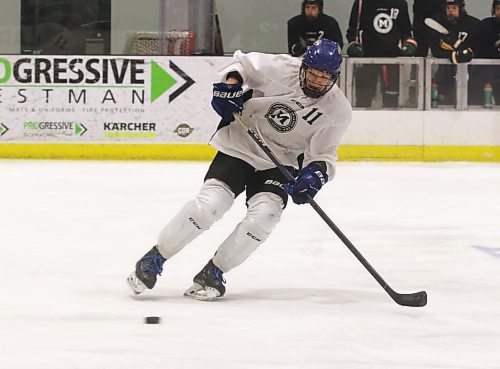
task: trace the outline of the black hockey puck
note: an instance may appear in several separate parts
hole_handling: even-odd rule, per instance
[[[160,317],[154,316],[150,316],[145,318],[145,323],[148,324],[159,324],[160,322]]]

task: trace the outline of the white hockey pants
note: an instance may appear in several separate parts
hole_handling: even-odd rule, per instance
[[[213,259],[214,264],[220,268],[223,272],[227,272],[244,262],[268,237],[281,218],[283,210],[283,202],[280,196],[267,192],[262,192],[253,196],[248,201],[248,206],[246,215],[233,231],[218,248],[216,254]]]
[[[216,179],[209,179],[204,183],[195,199],[188,202],[183,207],[165,227],[160,234],[157,243],[159,251],[164,258],[168,259],[177,253],[190,242],[204,231],[209,229],[215,221],[219,220],[227,210],[229,210],[234,201],[234,194],[225,183]]]
[[[234,194],[225,183],[216,179],[210,179],[205,182],[196,198],[186,203],[176,216],[168,223],[160,234],[158,241],[158,248],[163,257],[168,259],[177,253],[191,241],[206,230],[226,212],[232,205],[234,201]],[[219,247],[213,260],[215,265],[220,268],[223,272],[227,272],[245,261],[256,248],[265,241],[279,221],[283,210],[283,202],[280,196],[272,193],[265,192],[254,195],[249,201],[246,216],[228,237]]]

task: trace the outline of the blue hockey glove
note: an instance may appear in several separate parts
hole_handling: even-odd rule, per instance
[[[213,96],[211,104],[213,108],[217,113],[222,118],[224,122],[229,123],[234,120],[233,113],[236,112],[240,113],[243,109],[243,92],[241,84],[237,84],[215,83],[213,86]]]
[[[294,203],[297,204],[304,204],[308,202],[306,194],[312,197],[314,197],[317,193],[328,180],[328,177],[324,170],[318,165],[313,163],[300,170],[296,178],[296,183],[286,183],[284,186],[287,193],[291,196]]]

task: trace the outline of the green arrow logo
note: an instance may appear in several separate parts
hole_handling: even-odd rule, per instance
[[[0,123],[0,136],[2,136],[10,129],[2,123]]]
[[[151,61],[151,102],[153,102],[170,89],[178,82],[175,78],[164,70],[159,64],[154,61]],[[196,82],[181,69],[171,61],[169,63],[169,68],[175,72],[184,82],[181,86],[176,89],[169,97],[169,102],[171,102],[180,95],[192,85]]]
[[[151,102],[153,102],[162,95],[170,88],[178,82],[169,74],[157,63],[153,60],[151,63]]]
[[[75,126],[75,134],[81,136],[87,131],[87,128],[81,123],[76,123]]]

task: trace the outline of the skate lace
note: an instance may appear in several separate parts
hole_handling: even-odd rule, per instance
[[[214,273],[213,273],[215,278],[219,281],[225,284],[226,282],[226,281],[223,276],[223,273],[219,268],[215,267],[214,269]]]
[[[163,264],[166,260],[160,255],[147,255],[143,257],[145,258],[143,259],[147,261],[145,264],[145,271],[148,272],[154,273],[156,275],[160,275],[160,277],[163,270]]]

